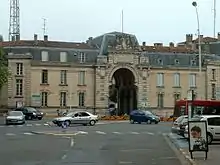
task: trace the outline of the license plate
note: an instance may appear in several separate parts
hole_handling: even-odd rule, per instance
[[[11,120],[12,122],[16,122],[18,120]]]

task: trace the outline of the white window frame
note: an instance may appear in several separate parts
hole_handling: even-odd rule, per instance
[[[180,73],[174,73],[174,87],[180,87]]]
[[[67,70],[61,70],[60,73],[60,84],[63,85],[67,85]]]
[[[79,74],[78,85],[85,85],[85,78],[86,72],[84,71],[79,71]]]
[[[79,92],[78,96],[79,98],[79,107],[85,107],[85,92]]]
[[[164,85],[164,73],[157,73],[157,86],[159,87],[163,87]]]
[[[189,87],[191,88],[195,88],[196,86],[196,74],[194,73],[190,73],[189,76]]]
[[[60,52],[60,62],[67,62],[67,52]]]
[[[41,79],[41,83],[44,84],[48,84],[48,70],[47,69],[43,69],[41,75],[42,73]],[[44,75],[45,74],[47,75]]]
[[[60,92],[60,107],[66,107],[67,105],[67,92]]]
[[[42,51],[41,54],[41,60],[44,62],[48,61],[49,59],[48,51]]]
[[[41,106],[45,107],[48,106],[48,92],[41,92]]]
[[[16,63],[16,67],[17,65],[16,70],[16,74],[19,75],[23,75],[23,63]]]
[[[23,79],[16,79],[16,96],[23,96]]]
[[[79,59],[80,63],[84,63],[86,60],[86,54],[84,52],[80,52],[79,57]]]

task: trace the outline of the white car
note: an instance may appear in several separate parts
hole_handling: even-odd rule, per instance
[[[72,124],[81,124],[85,125],[85,126],[89,124],[89,125],[94,126],[98,121],[98,116],[96,115],[94,115],[86,111],[75,111],[77,112],[68,113],[66,116],[55,118],[52,122],[57,125],[60,126],[65,122],[67,126],[71,125]]]
[[[206,121],[207,123],[207,129],[208,135],[207,133],[208,140],[208,144],[211,144],[213,140],[220,140],[220,115],[203,115],[200,120],[202,121]],[[188,135],[188,126],[186,126],[184,136],[186,138],[190,137]]]
[[[20,111],[9,111],[6,117],[6,123],[5,121],[6,125],[13,124],[24,124],[25,122],[25,115]]]

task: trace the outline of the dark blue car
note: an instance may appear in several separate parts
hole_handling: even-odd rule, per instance
[[[149,111],[137,110],[133,110],[130,114],[130,123],[134,124],[136,122],[140,124],[144,122],[145,123],[151,124],[152,123],[158,124],[160,122],[160,118]]]

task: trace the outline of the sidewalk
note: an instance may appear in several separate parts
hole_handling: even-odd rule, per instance
[[[208,159],[206,160],[204,160],[205,156],[205,152],[193,152],[193,155],[194,159],[192,160],[190,156],[190,154],[188,150],[188,142],[185,140],[181,138],[178,135],[170,134],[168,136],[173,144],[174,144],[179,151],[184,155],[186,159],[188,159],[191,164],[194,165],[216,165],[220,164],[220,143],[213,142],[213,144],[211,145],[209,145]]]

